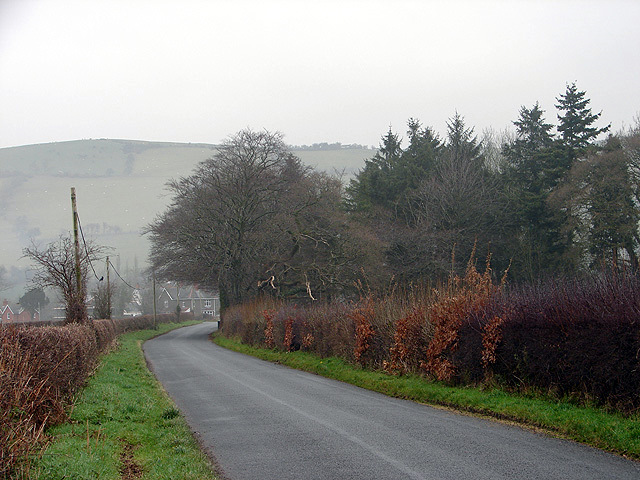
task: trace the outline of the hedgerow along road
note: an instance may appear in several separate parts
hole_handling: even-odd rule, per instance
[[[524,429],[393,398],[226,350],[212,343],[207,337],[218,327],[212,321],[176,330],[144,343],[144,352],[153,372],[173,399],[224,477],[232,480],[337,479],[432,479],[436,480],[559,479],[640,479],[640,463],[629,460],[569,441],[553,438]]]

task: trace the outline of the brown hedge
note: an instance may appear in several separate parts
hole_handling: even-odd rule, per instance
[[[603,272],[588,278],[555,280],[514,288],[493,284],[488,267],[482,275],[471,265],[464,278],[453,278],[447,284],[418,295],[391,295],[379,298],[365,297],[357,302],[298,306],[270,303],[263,305],[258,302],[229,309],[224,315],[222,334],[241,338],[246,343],[288,351],[300,349],[310,351],[322,356],[337,356],[366,367],[382,368],[391,373],[420,372],[434,378],[456,384],[474,385],[489,383],[527,392],[533,390],[583,403],[611,408],[629,415],[640,412],[640,277],[637,273],[624,271]]]
[[[115,320],[95,320],[82,324],[34,327],[22,326],[3,326],[0,330],[0,478],[9,478],[27,470],[29,455],[38,449],[46,427],[66,421],[68,408],[74,395],[85,382],[98,363],[100,354],[108,350],[114,343],[119,334],[130,331],[154,328],[154,316],[148,315]],[[165,323],[175,321],[175,315],[163,315],[158,317],[158,322]],[[182,321],[192,317],[181,316]]]

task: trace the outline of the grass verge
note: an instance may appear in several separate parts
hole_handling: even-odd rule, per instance
[[[215,335],[213,341],[220,346],[242,353],[348,383],[395,397],[438,406],[443,406],[461,411],[516,423],[525,426],[543,430],[550,434],[580,442],[636,460],[640,460],[640,416],[626,417],[620,414],[608,412],[602,409],[580,406],[567,402],[553,400],[540,395],[525,396],[513,394],[497,388],[452,387],[439,382],[434,382],[417,375],[394,376],[377,371],[364,370],[335,357],[323,358],[300,351],[288,353],[279,351],[252,347],[220,335]]]
[[[125,334],[119,337],[119,348],[103,358],[97,371],[90,379],[75,403],[69,422],[47,431],[52,441],[40,458],[33,462],[31,477],[50,480],[65,479],[130,479],[203,480],[216,478],[208,461],[196,442],[185,421],[147,367],[141,348],[143,341],[170,330],[196,322],[178,324],[161,324],[158,330],[146,330]]]

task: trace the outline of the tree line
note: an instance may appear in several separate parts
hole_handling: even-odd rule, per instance
[[[572,82],[556,99],[557,125],[548,123],[538,103],[520,109],[512,136],[480,139],[458,113],[448,120],[445,138],[415,119],[408,119],[406,141],[390,129],[382,138],[378,151],[345,187],[340,178],[308,168],[288,150],[280,133],[244,130],[228,138],[213,157],[201,163],[191,175],[169,182],[172,204],[146,228],[151,240],[150,264],[159,278],[190,282],[220,290],[222,306],[240,303],[263,293],[286,298],[328,299],[346,297],[363,287],[386,288],[391,282],[408,283],[445,277],[453,270],[463,269],[473,250],[490,255],[494,272],[509,270],[510,278],[519,283],[553,275],[579,275],[609,263],[638,267],[640,200],[640,124],[614,135],[608,126],[597,127],[601,113],[592,113],[587,95]]]

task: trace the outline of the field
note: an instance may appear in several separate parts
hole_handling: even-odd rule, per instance
[[[122,265],[145,264],[148,248],[148,240],[140,234],[141,230],[166,208],[170,199],[164,185],[171,179],[189,175],[197,164],[215,154],[215,145],[165,143],[102,139],[53,143],[0,149],[0,221],[4,225],[0,251],[0,264],[9,269],[13,266],[23,269],[28,267],[27,261],[21,258],[23,249],[33,239],[42,245],[72,230],[70,188],[76,187],[79,216],[85,235],[100,244],[113,247],[111,254]],[[324,172],[344,171],[345,179],[357,172],[375,152],[365,149],[343,149],[339,150],[300,150],[293,152],[309,165]],[[11,299],[24,293],[24,272],[14,272],[12,289],[2,294]]]

